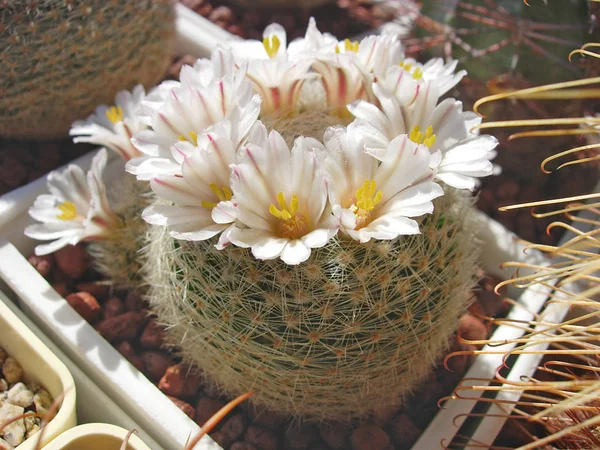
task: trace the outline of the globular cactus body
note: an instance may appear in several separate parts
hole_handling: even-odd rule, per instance
[[[67,136],[72,122],[89,114],[100,104],[111,104],[117,91],[139,84],[151,87],[163,77],[170,58],[172,39],[174,35],[174,13],[172,0],[141,0],[137,1],[119,0],[40,0],[34,1],[6,0],[0,6],[0,136],[17,138],[40,139]]]
[[[121,220],[107,239],[90,242],[88,249],[96,270],[108,278],[116,288],[121,289],[139,288],[141,281],[141,250],[145,243],[148,226],[141,216],[142,211],[151,201],[149,184],[140,182],[127,173],[121,173],[121,178],[116,181],[108,194],[114,211]]]
[[[338,237],[322,248],[314,250],[308,261],[292,268],[279,260],[263,261],[255,259],[248,250],[231,246],[219,252],[210,241],[192,242],[174,240],[162,226],[151,230],[146,256],[146,280],[151,286],[148,298],[161,323],[167,324],[172,343],[181,347],[184,359],[197,365],[230,396],[255,389],[254,403],[307,421],[328,419],[345,421],[362,416],[384,405],[401,403],[418,383],[423,381],[448,344],[467,305],[468,294],[473,282],[477,243],[474,238],[474,223],[470,217],[471,199],[449,191],[444,197],[436,200],[435,212],[423,220],[420,235],[404,236],[392,241],[372,241],[366,244]]]

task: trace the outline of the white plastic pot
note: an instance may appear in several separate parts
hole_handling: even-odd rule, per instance
[[[67,368],[50,350],[46,345],[31,332],[28,328],[8,307],[4,302],[8,300],[2,295],[0,299],[0,347],[18,362],[25,372],[25,380],[40,383],[54,399],[64,393],[64,397],[56,416],[49,422],[44,431],[41,443],[43,446],[51,441],[61,433],[76,425],[76,395],[73,377]],[[39,436],[35,434],[18,446],[19,450],[30,450],[36,447]]]
[[[47,446],[43,450],[120,450],[121,446],[129,432],[125,429],[114,425],[102,423],[88,423],[90,424],[81,425],[71,429],[62,434]],[[128,438],[126,450],[150,450],[150,448],[134,433]]]

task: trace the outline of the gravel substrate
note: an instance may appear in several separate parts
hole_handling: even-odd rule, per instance
[[[138,293],[113,290],[109,281],[100,280],[98,275],[88,268],[89,259],[83,246],[70,246],[44,257],[30,256],[29,261],[85,320],[89,322],[125,357],[140,370],[185,413],[201,425],[230,399],[221,396],[213,384],[204,378],[200,369],[189,367],[182,363],[177,355],[177,349],[164,344],[164,330],[149,313],[146,305]],[[265,410],[257,410],[247,405],[239,407],[210,435],[226,449],[238,450],[251,449],[392,450],[407,449],[418,437],[436,413],[438,399],[450,394],[473,360],[471,355],[462,355],[448,360],[449,371],[440,364],[423,384],[423,389],[417,392],[404,408],[387,408],[376,412],[363,423],[343,424],[293,425],[289,417],[282,417]],[[483,274],[475,291],[470,312],[462,317],[458,333],[465,339],[476,340],[487,338],[490,331],[480,317],[487,315],[501,316],[507,312],[508,303],[492,289],[499,280]],[[462,342],[455,336],[450,350],[474,350],[475,346]]]
[[[9,355],[0,346],[0,425],[26,413],[32,413],[47,414],[53,400],[49,393],[37,383],[29,380],[23,369],[15,358]],[[40,417],[26,417],[15,421],[0,430],[0,450],[11,450],[17,447],[40,430],[41,422]]]

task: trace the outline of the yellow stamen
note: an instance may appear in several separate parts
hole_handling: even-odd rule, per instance
[[[417,67],[413,72],[412,75],[413,79],[418,80],[422,79],[423,75],[423,72],[421,68]]]
[[[220,201],[228,201],[232,199],[232,192],[230,188],[226,186],[220,187],[212,182],[209,186],[215,194]],[[215,207],[218,203],[216,202],[202,201],[201,204],[204,208],[210,209]]]
[[[408,63],[406,63],[403,61],[401,62],[399,62],[398,65],[406,71],[409,72],[412,67],[412,64]]]
[[[422,144],[430,147],[434,144],[436,140],[436,136],[433,132],[432,126],[428,126],[424,135],[417,124],[412,129],[409,135],[409,139],[414,142],[418,144]]]
[[[68,220],[72,220],[76,218],[78,214],[75,206],[72,202],[66,201],[56,206],[62,213],[56,216],[58,219],[67,221]]]
[[[114,124],[123,121],[123,111],[121,107],[119,106],[111,106],[105,113],[106,117]]]
[[[381,202],[383,194],[381,190],[377,191],[376,181],[372,180],[366,180],[360,188],[356,192],[356,205],[358,210],[371,211],[374,209],[377,204]]]
[[[181,135],[177,138],[181,141],[188,141],[192,143],[196,146],[198,145],[197,142],[198,134],[192,131],[190,131],[189,134],[189,139],[185,136],[183,135]]]
[[[280,39],[275,35],[271,35],[263,37],[263,45],[266,51],[268,56],[272,59],[276,56],[281,45]]]
[[[279,208],[273,204],[270,205],[269,212],[275,217],[282,221],[278,224],[278,230],[281,237],[292,239],[298,238],[307,233],[308,229],[305,218],[302,214],[298,214],[298,198],[296,194],[292,195],[289,206],[282,191],[276,195],[277,197]]]
[[[351,41],[350,39],[346,38],[344,41],[344,50],[345,52],[349,52],[351,51],[357,53],[359,49],[359,42],[357,41]],[[336,53],[341,53],[341,50],[338,43],[335,49]]]

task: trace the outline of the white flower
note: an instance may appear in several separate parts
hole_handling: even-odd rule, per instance
[[[431,154],[426,146],[414,143],[405,135],[399,136],[390,142],[380,164],[376,159],[364,152],[359,141],[351,132],[347,132],[341,128],[332,128],[325,135],[325,145],[328,153],[324,163],[330,178],[329,189],[329,196],[333,214],[338,218],[341,230],[354,239],[364,243],[372,239],[392,240],[401,235],[419,234],[419,225],[413,218],[433,212],[433,199],[443,195],[443,189],[433,181],[433,174],[429,167]]]
[[[381,109],[363,100],[348,106],[357,119],[348,127],[362,139],[367,150],[376,157],[383,158],[390,142],[398,136],[407,134],[411,140],[429,148],[432,155],[431,166],[436,172],[436,178],[455,188],[474,190],[475,184],[474,177],[487,176],[493,174],[493,166],[490,161],[495,155],[496,139],[488,135],[479,136],[471,129],[481,121],[474,114],[462,112],[462,103],[454,99],[447,99],[438,104],[439,94],[436,84],[426,83],[421,86],[414,102],[410,105],[402,105],[393,93],[380,83],[374,83],[373,88]]]
[[[312,67],[321,77],[321,82],[324,88],[328,105],[334,109],[341,118],[346,119],[350,117],[345,107],[350,103],[361,98],[372,100],[371,85],[377,76],[383,76],[389,66],[397,63],[402,58],[402,52],[400,44],[394,36],[388,35],[368,36],[359,42],[346,39],[340,42],[329,52],[321,52],[317,55],[316,60]]]
[[[455,86],[466,75],[466,71],[462,70],[455,73],[456,66],[459,61],[453,60],[445,64],[442,58],[433,58],[423,65],[410,58],[409,58],[403,60],[396,64],[392,64],[387,67],[384,76],[379,77],[380,83],[393,93],[396,97],[401,105],[410,105],[416,98],[417,92],[427,84],[434,85],[439,96],[443,95]]]
[[[235,219],[236,209],[231,201],[232,193],[229,187],[230,165],[237,161],[235,144],[231,139],[231,122],[223,120],[197,139],[197,147],[188,142],[181,142],[174,145],[176,149],[187,156],[182,159],[181,168],[182,176],[166,175],[153,177],[150,184],[155,194],[159,197],[175,204],[171,205],[154,205],[144,210],[143,217],[149,223],[168,227],[172,236],[178,239],[195,240],[206,240],[225,230]]]
[[[36,240],[53,240],[53,242],[36,246],[35,251],[37,255],[48,254],[68,245],[74,245],[83,240],[96,240],[109,237],[114,229],[118,219],[109,206],[104,185],[102,181],[102,173],[106,164],[107,156],[105,149],[101,149],[93,159],[91,168],[86,175],[81,168],[75,165],[71,165],[63,172],[51,172],[48,176],[47,184],[50,194],[39,195],[34,204],[29,211],[30,216],[41,223],[28,226],[25,230],[25,235]]]
[[[253,83],[256,92],[260,94],[262,101],[261,108],[262,114],[270,114],[276,112],[282,112],[287,113],[299,107],[299,96],[306,79],[310,77],[309,72],[312,60],[301,58],[297,60],[288,58],[287,47],[287,37],[284,28],[278,24],[271,24],[263,32],[263,42],[255,41],[232,42],[231,45],[239,60],[247,60],[247,76]]]
[[[249,247],[256,258],[266,260],[280,258],[288,264],[298,264],[308,259],[312,248],[323,247],[338,230],[329,220],[330,215],[326,213],[327,193],[326,179],[320,169],[316,154],[311,147],[313,140],[298,138],[295,142],[291,152],[284,140],[277,132],[271,132],[263,148],[253,145],[248,145],[242,149],[241,162],[233,166],[231,185],[238,211],[237,220],[229,236],[230,241],[237,246]]]
[[[140,109],[145,97],[145,93],[143,85],[138,85],[131,91],[120,91],[115,97],[115,106],[102,105],[97,108],[95,113],[91,115],[84,121],[78,121],[74,122],[70,131],[70,136],[77,136],[72,141],[91,143],[107,147],[119,153],[127,161],[142,154],[131,144],[130,139],[134,134],[147,128],[143,120],[139,118]]]
[[[147,112],[151,117],[151,129],[137,133],[131,141],[145,156],[127,162],[126,170],[136,175],[138,179],[149,180],[155,175],[164,174],[181,175],[181,162],[172,146],[183,140],[196,144],[197,136],[224,118],[231,120],[231,137],[236,148],[241,145],[258,116],[260,108],[260,97],[251,95],[251,86],[249,80],[241,81],[233,74],[210,80],[206,76],[206,71],[197,71],[188,67],[185,77],[187,81],[168,90],[166,100],[156,109],[147,108]]]

